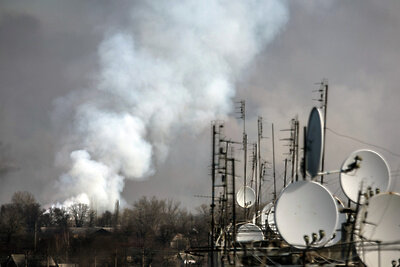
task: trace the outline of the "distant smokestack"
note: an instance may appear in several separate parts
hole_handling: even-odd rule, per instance
[[[119,200],[116,200],[115,204],[114,215],[114,219],[113,226],[116,227],[119,225]]]

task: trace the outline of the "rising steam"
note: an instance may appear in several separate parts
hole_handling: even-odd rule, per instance
[[[129,27],[109,32],[98,49],[99,61],[101,67],[96,80],[98,84],[92,88],[96,96],[76,106],[76,126],[74,132],[80,148],[70,153],[70,170],[62,175],[59,180],[60,185],[70,198],[65,202],[78,201],[88,203],[92,200],[99,209],[111,209],[123,190],[125,179],[142,179],[151,174],[155,162],[161,163],[168,154],[168,146],[174,133],[183,128],[195,133],[209,124],[211,120],[225,116],[230,112],[231,101],[235,94],[235,80],[254,57],[276,34],[287,20],[287,10],[285,4],[276,0],[252,1],[218,1],[204,0],[172,1],[135,1],[130,14]]]

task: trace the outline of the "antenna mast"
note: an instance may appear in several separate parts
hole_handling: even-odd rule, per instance
[[[294,139],[295,145],[295,167],[296,169],[295,176],[297,182],[299,179],[298,173],[299,167],[298,169],[299,157],[299,121],[297,117],[298,116],[296,116],[294,124],[295,128],[295,141]]]
[[[261,140],[263,132],[262,117],[258,117],[258,152],[257,156],[258,168],[258,178],[259,182],[258,187],[258,191],[256,215],[258,212],[261,199],[262,201],[262,197],[261,192],[262,194],[261,188],[261,184],[264,170],[264,166],[265,167],[263,163],[261,163]]]
[[[247,142],[246,123],[246,117],[245,106],[245,102],[243,99],[240,103],[241,105],[240,110],[241,108],[241,117],[243,120],[243,141],[244,159],[244,181],[244,186],[246,186],[247,168]]]
[[[272,145],[273,161],[273,172],[274,188],[274,201],[275,201],[277,196],[276,187],[276,183],[275,166],[275,159],[274,142],[274,125],[272,122]]]
[[[328,82],[325,78],[322,82],[322,85],[324,89],[324,95],[323,93],[324,99],[324,107],[323,105],[324,113],[324,128],[323,135],[324,137],[322,159],[321,172],[324,172],[325,158],[325,152],[326,136],[326,132],[327,126],[326,128],[327,122],[327,114],[328,96]],[[321,184],[323,184],[323,178],[324,176],[322,174],[321,179]]]
[[[213,123],[212,128],[212,168],[211,172],[212,184],[212,189],[211,218],[211,245],[211,266],[214,266],[214,260],[215,240],[215,221],[214,217],[215,199],[215,148],[215,141],[217,133],[216,132],[216,127],[215,123]]]
[[[239,109],[240,107],[240,117],[243,121],[243,138],[242,142],[244,154],[243,169],[244,174],[243,175],[243,186],[245,187],[247,184],[246,177],[247,179],[247,143],[246,124],[246,117],[245,106],[245,102],[246,101],[242,100],[238,103],[240,104]],[[246,199],[246,190],[244,190],[244,199]],[[245,218],[247,219],[247,216],[246,209],[244,210],[245,214]]]
[[[323,137],[323,145],[322,149],[321,168],[321,173],[325,172],[324,171],[325,159],[325,152],[326,134],[327,116],[328,96],[328,81],[327,79],[323,79],[319,84],[320,84],[320,88],[316,91],[320,93],[320,98],[318,99],[313,99],[321,103],[320,104],[320,108],[323,109],[324,113],[324,118]],[[321,184],[323,184],[324,175],[321,175]]]

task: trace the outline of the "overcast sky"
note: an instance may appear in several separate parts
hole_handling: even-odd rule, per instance
[[[305,126],[311,107],[319,104],[311,99],[318,97],[312,91],[319,88],[315,83],[327,78],[329,82],[329,100],[327,126],[334,131],[388,149],[393,153],[327,132],[326,169],[338,169],[346,157],[354,150],[362,148],[374,149],[383,155],[389,164],[396,180],[400,164],[399,124],[400,76],[399,70],[400,24],[400,2],[363,0],[343,1],[304,1],[282,2],[288,13],[287,21],[283,20],[271,40],[265,42],[239,71],[232,71],[235,93],[228,96],[230,109],[225,119],[228,130],[227,135],[240,140],[241,122],[235,119],[234,109],[235,101],[246,100],[247,124],[250,140],[254,142],[257,116],[263,116],[266,135],[270,137],[271,122],[275,125],[276,139],[285,137],[285,133],[278,130],[288,128],[291,117],[298,116],[301,126]],[[0,203],[9,201],[14,191],[31,191],[42,204],[65,200],[65,195],[58,178],[68,170],[61,162],[71,150],[65,144],[74,138],[77,106],[94,96],[82,91],[94,87],[95,77],[103,68],[98,52],[108,32],[126,28],[132,23],[141,25],[141,17],[135,17],[135,6],[129,1],[54,1],[1,1],[0,6],[0,160]],[[127,179],[121,196],[130,203],[144,195],[177,200],[190,209],[210,200],[194,196],[210,194],[211,129],[205,121],[206,126],[195,132],[182,128],[168,136],[169,152],[164,160],[155,160],[152,172],[139,179]],[[277,140],[278,177],[283,173],[282,164],[287,147]],[[328,177],[329,186],[334,193],[340,195],[338,176]],[[270,138],[263,141],[263,157],[271,161]],[[400,184],[394,181],[394,190],[400,191]],[[186,120],[177,116],[176,120]]]

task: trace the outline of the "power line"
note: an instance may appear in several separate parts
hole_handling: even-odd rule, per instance
[[[354,141],[367,145],[375,147],[383,150],[393,155],[393,156],[400,157],[400,154],[394,152],[384,147],[369,143],[353,137],[347,135],[341,134],[329,128],[325,128],[334,134],[341,137],[353,140]]]

